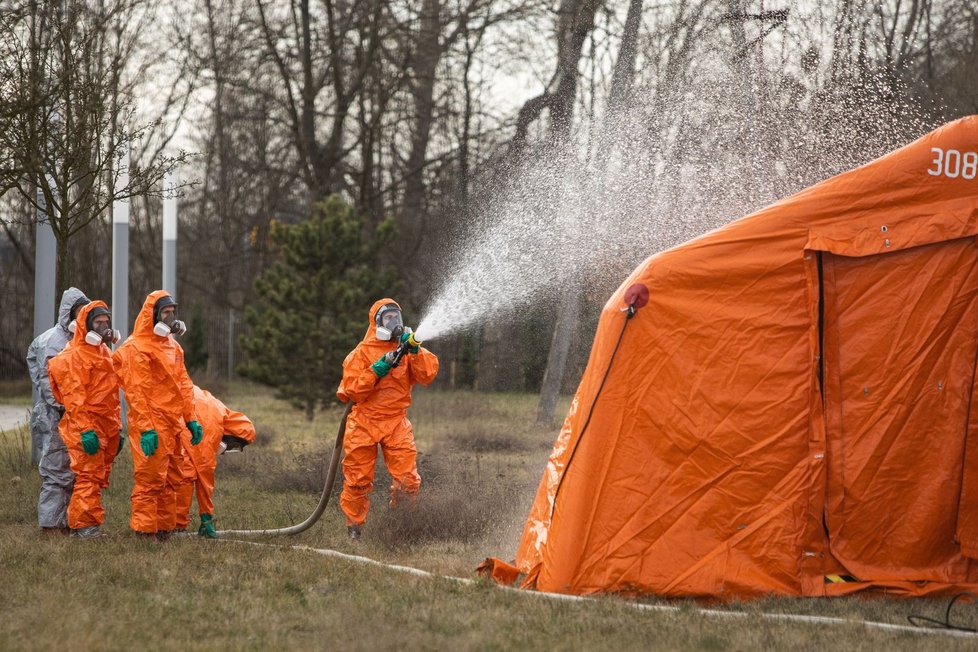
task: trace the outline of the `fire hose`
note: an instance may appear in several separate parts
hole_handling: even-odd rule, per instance
[[[354,404],[350,402],[346,407],[341,418],[336,438],[330,458],[327,475],[321,496],[315,509],[311,515],[299,524],[281,528],[245,530],[221,530],[217,532],[218,536],[226,535],[243,536],[294,535],[298,534],[308,529],[320,519],[326,508],[331,495],[343,447],[343,441],[348,417]]]

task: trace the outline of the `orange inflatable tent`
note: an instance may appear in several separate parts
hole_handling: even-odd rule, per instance
[[[978,339],[978,115],[957,120],[880,159],[830,179],[685,244],[652,256],[636,269],[603,308],[588,365],[544,472],[513,565],[491,559],[480,568],[497,579],[540,590],[581,594],[611,592],[739,598],[769,594],[825,596],[871,589],[902,595],[933,595],[978,589],[978,407],[976,377]]]

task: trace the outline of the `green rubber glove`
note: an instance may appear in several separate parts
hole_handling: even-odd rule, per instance
[[[87,430],[81,433],[81,442],[84,452],[89,455],[93,455],[98,452],[100,445],[96,432],[93,430]]]
[[[193,419],[186,424],[191,433],[191,444],[194,446],[198,445],[202,440],[203,436],[203,429],[199,422]]]
[[[401,335],[400,342],[403,343],[408,342],[412,335],[412,331],[406,331]],[[420,351],[420,345],[415,346],[409,346],[407,350],[409,353],[416,354]]]
[[[200,515],[201,523],[198,531],[198,535],[206,538],[210,538],[214,539],[218,538],[216,530],[213,521],[213,516],[210,514],[203,513]]]
[[[380,359],[371,365],[371,369],[378,378],[378,379],[383,378],[390,372],[392,367],[387,361],[385,356]]]
[[[145,456],[151,456],[155,453],[158,447],[158,433],[154,430],[148,430],[140,434],[140,447]]]

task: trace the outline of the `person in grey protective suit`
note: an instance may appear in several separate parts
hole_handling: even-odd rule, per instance
[[[39,446],[41,451],[38,468],[42,481],[38,503],[38,522],[42,532],[68,534],[67,511],[74,479],[67,450],[57,428],[65,408],[54,398],[48,374],[48,361],[62,351],[71,339],[74,331],[74,320],[77,310],[90,301],[78,288],[71,287],[63,293],[59,308],[58,323],[35,338],[28,349],[26,357],[28,368],[35,391],[35,401],[31,415],[30,424],[32,446]]]

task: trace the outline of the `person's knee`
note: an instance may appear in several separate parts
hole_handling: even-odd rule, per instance
[[[343,461],[343,469],[344,483],[355,484],[353,485],[372,484],[375,471],[376,455],[376,451],[369,448],[357,448],[348,452]]]
[[[413,494],[419,491],[421,484],[421,477],[415,472],[408,472],[410,473],[399,474],[393,478],[393,490],[402,491],[406,493]]]
[[[353,496],[363,496],[371,493],[373,486],[373,481],[368,479],[362,479],[355,482],[344,482],[343,492]]]
[[[392,447],[385,449],[385,460],[392,478],[399,480],[404,484],[419,483],[420,479],[417,472],[417,450],[412,446],[402,446],[398,447]]]
[[[162,493],[165,488],[165,483],[163,479],[152,475],[141,480],[137,475],[133,490],[133,496],[141,495],[146,496],[156,496]]]

